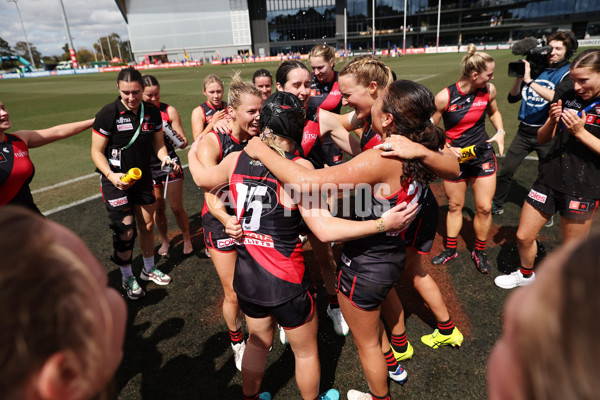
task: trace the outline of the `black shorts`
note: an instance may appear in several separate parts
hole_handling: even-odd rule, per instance
[[[282,328],[287,329],[292,329],[300,326],[306,323],[316,309],[316,289],[310,288],[288,301],[280,305],[274,306],[264,306],[249,302],[238,297],[238,303],[243,313],[252,318],[263,318],[271,315]]]
[[[134,207],[132,205],[143,205],[152,204],[156,201],[153,192],[152,181],[149,176],[146,180],[143,177],[127,190],[118,190],[105,176],[101,176],[101,191],[105,205],[108,211],[119,210],[123,210]]]
[[[459,176],[455,179],[445,179],[445,181],[452,182],[463,182],[473,178],[480,178],[494,175],[497,170],[497,161],[493,149],[487,149],[483,156],[460,164],[460,171]]]
[[[388,279],[368,279],[373,277],[372,274],[361,271],[361,257],[350,260],[342,253],[341,261],[336,273],[337,277],[336,282],[336,291],[348,299],[357,308],[368,311],[373,310],[380,306],[387,296],[388,292],[394,287],[404,268],[405,253],[396,254],[397,260],[377,263],[377,268],[381,271],[386,270],[388,272],[384,274]]]
[[[592,219],[594,214],[598,207],[599,203],[599,199],[575,196],[556,191],[555,190],[536,181],[533,185],[526,199],[527,202],[540,212],[552,215],[558,211],[562,217],[572,220],[584,221]]]
[[[236,241],[225,233],[225,229],[218,219],[208,212],[202,216],[203,229],[205,245],[207,248],[211,248],[220,252],[228,253],[236,250]]]
[[[410,248],[421,254],[428,254],[431,250],[436,235],[439,213],[439,207],[436,198],[428,187],[420,203],[421,209],[415,219],[404,233],[404,236],[406,248]]]
[[[163,172],[160,166],[153,166],[151,170],[152,170],[152,178],[154,187],[159,187],[165,184],[167,174],[169,177],[169,183],[175,182],[183,179],[184,175],[181,167],[181,163],[178,157],[171,158],[179,165],[180,169],[177,173],[174,171],[170,173]]]

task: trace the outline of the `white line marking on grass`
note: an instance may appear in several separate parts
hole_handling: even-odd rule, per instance
[[[75,178],[49,186],[35,190],[30,193],[34,194],[41,193],[50,190],[64,186],[69,185],[76,182],[91,178],[99,175],[96,173],[92,173],[87,175],[86,175]]]
[[[69,185],[73,183],[77,182],[94,177],[94,176],[98,176],[98,173],[94,172],[94,173],[89,174],[75,178],[49,186],[38,189],[31,192],[33,194],[41,193],[50,190]],[[185,150],[189,148],[191,146],[189,146],[184,149],[177,149],[176,152],[184,151]]]
[[[100,197],[103,196],[99,193],[94,195],[93,195],[84,199],[73,202],[69,204],[58,207],[42,213],[44,216],[48,216],[57,212],[82,204]]]
[[[415,79],[412,81],[418,82],[424,80],[433,78],[437,76],[436,74],[431,74],[433,75],[429,75],[421,78]]]
[[[57,212],[65,210],[76,206],[93,200],[102,196],[103,195],[100,193],[88,197],[59,207],[43,212],[41,213],[45,216],[48,216]],[[90,176],[76,178],[74,179],[80,180]],[[183,168],[187,168],[189,164],[186,164],[181,167]],[[91,176],[98,174],[95,173]],[[52,188],[51,186],[47,189]],[[56,186],[61,184],[57,184]],[[63,186],[65,185],[60,185]]]

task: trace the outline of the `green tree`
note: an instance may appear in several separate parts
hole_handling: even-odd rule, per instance
[[[7,42],[3,39],[0,36],[0,56],[5,55],[13,55],[12,50],[8,42]]]
[[[80,65],[81,64],[87,64],[95,60],[95,58],[92,52],[91,53],[88,49],[81,47],[76,53],[77,59]]]
[[[100,37],[99,43],[97,42],[93,44],[94,49],[98,55],[99,61],[101,61],[103,55],[105,60],[109,61],[113,57],[117,57],[125,59],[125,60],[129,58],[128,41],[122,43],[120,36],[116,33],[109,34],[111,35]]]
[[[13,51],[10,46],[9,43],[4,40],[5,39],[0,38],[0,56],[7,56],[14,55]],[[8,71],[13,69],[17,67],[18,66],[18,62],[14,61],[8,61],[10,60],[2,61],[0,59],[0,69],[3,69]]]
[[[31,62],[29,55],[29,51],[28,48],[27,43],[23,41],[20,41],[15,44],[14,50],[15,54],[24,58]],[[31,48],[31,52],[35,62],[36,66],[41,66],[41,59],[42,55],[33,44],[29,43],[29,47]]]

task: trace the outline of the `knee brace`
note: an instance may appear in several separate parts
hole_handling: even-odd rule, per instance
[[[270,349],[257,346],[250,340],[248,340],[244,352],[243,363],[242,368],[251,372],[261,373],[265,370],[266,361],[269,350]]]
[[[114,251],[111,257],[111,261],[120,266],[130,265],[132,261],[132,252],[137,234],[137,230],[135,228],[135,218],[131,224],[126,224],[122,222],[124,218],[130,214],[126,212],[114,210],[109,213],[109,217],[111,221],[110,226],[111,230],[113,230],[113,247]],[[117,253],[126,251],[132,251],[127,259],[122,259]],[[133,231],[131,239],[127,240],[122,238],[122,235],[128,232],[129,230]]]

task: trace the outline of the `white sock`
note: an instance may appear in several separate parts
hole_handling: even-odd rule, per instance
[[[144,269],[148,274],[154,267],[155,265],[154,259],[154,256],[150,256],[152,257],[143,257]]]
[[[130,277],[134,276],[133,275],[131,265],[127,265],[129,266],[121,267],[120,268],[122,275],[122,280],[125,281]]]

